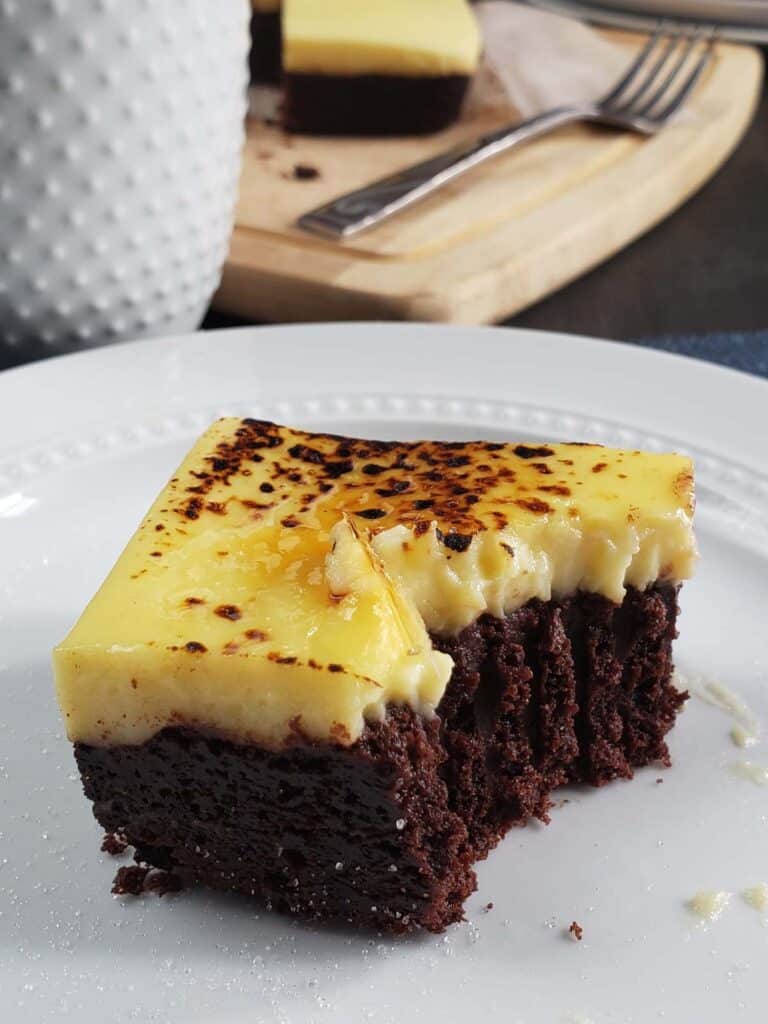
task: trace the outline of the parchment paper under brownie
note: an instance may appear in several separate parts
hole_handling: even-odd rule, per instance
[[[475,883],[472,867],[516,822],[547,817],[551,789],[573,779],[599,785],[652,761],[668,761],[665,738],[684,699],[671,683],[678,587],[695,565],[692,468],[687,458],[572,444],[379,442],[305,433],[257,420],[224,419],[202,437],[156,502],[92,603],[55,655],[58,695],[88,796],[100,823],[135,846],[137,859],[184,880],[260,896],[281,910],[401,931],[420,926],[438,931],[457,919]]]

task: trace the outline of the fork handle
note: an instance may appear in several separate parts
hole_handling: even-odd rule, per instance
[[[298,226],[307,231],[336,239],[348,237],[361,231],[370,228],[436,191],[487,160],[563,125],[587,118],[590,112],[572,107],[559,107],[525,121],[484,135],[467,143],[459,144],[449,150],[338,198],[302,216],[298,221]]]

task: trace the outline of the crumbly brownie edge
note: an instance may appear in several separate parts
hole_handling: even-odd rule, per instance
[[[86,794],[93,802],[94,815],[107,832],[119,832],[136,849],[136,861],[171,872],[183,881],[257,896],[276,909],[314,919],[334,919],[397,933],[420,926],[438,932],[461,917],[463,902],[476,885],[466,827],[448,805],[447,791],[439,773],[444,757],[437,718],[428,723],[408,707],[392,707],[384,722],[370,724],[354,748],[304,743],[276,752],[209,736],[184,728],[166,729],[141,746],[104,748],[75,745]]]

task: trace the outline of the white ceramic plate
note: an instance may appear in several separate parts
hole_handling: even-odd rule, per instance
[[[103,1023],[394,1022],[460,1021],[484,1017],[528,1024],[606,1024],[764,1022],[768,928],[739,892],[768,880],[768,790],[732,773],[727,766],[745,757],[730,741],[727,715],[693,698],[672,736],[673,770],[643,769],[633,782],[571,791],[549,825],[515,830],[479,869],[479,892],[468,902],[468,921],[442,936],[394,941],[304,925],[260,911],[246,901],[198,892],[165,898],[115,899],[108,893],[117,862],[99,853],[100,834],[82,792],[53,698],[49,651],[68,629],[194,436],[220,412],[257,414],[304,426],[391,437],[588,439],[621,445],[690,450],[698,460],[701,572],[684,592],[679,661],[686,671],[707,673],[732,687],[768,724],[768,566],[766,418],[768,384],[715,367],[626,346],[530,332],[408,326],[332,325],[247,330],[120,346],[0,374],[0,947],[0,1018],[4,1021]],[[735,893],[718,922],[702,926],[684,904],[700,888]],[[564,934],[573,919],[585,929],[580,944]],[[747,755],[768,766],[768,743]]]
[[[662,18],[680,19],[698,24],[716,25],[723,38],[758,43],[768,41],[768,0],[527,0],[533,5],[599,22],[630,28],[650,29]]]

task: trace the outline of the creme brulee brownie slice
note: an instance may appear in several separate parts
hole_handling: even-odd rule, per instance
[[[100,590],[55,655],[58,695],[88,796],[101,825],[134,845],[138,861],[174,872],[179,879],[260,896],[283,911],[400,931],[420,926],[437,931],[461,917],[463,901],[475,886],[472,865],[512,826],[535,814],[545,819],[551,790],[565,781],[604,782],[667,756],[665,738],[684,699],[671,681],[678,587],[695,565],[692,468],[688,458],[573,444],[379,442],[303,432],[257,420],[224,419],[205,432],[157,500]]]

